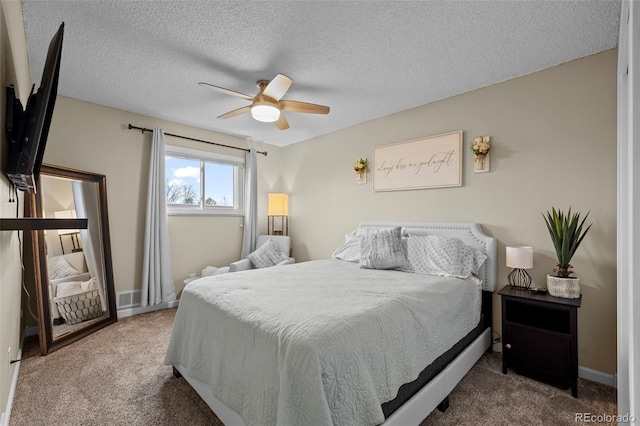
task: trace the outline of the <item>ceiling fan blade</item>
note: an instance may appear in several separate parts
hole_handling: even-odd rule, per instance
[[[292,79],[282,74],[278,74],[264,89],[263,94],[276,100],[280,100],[288,90],[292,83]]]
[[[197,84],[203,87],[208,87],[220,92],[230,95],[243,98],[249,100],[253,100],[254,98],[255,97],[249,95],[228,89],[217,86],[208,83],[202,82],[200,82]]]
[[[246,106],[242,107],[232,111],[226,113],[216,118],[222,119],[226,119],[230,118],[246,113],[250,112],[251,108],[251,104]]]
[[[305,113],[322,114],[328,114],[331,109],[327,106],[295,101],[284,100],[279,102],[280,107],[284,111],[288,111]]]
[[[281,130],[285,130],[289,128],[290,127],[288,122],[285,117],[284,114],[281,113],[279,118],[275,123],[276,126]]]

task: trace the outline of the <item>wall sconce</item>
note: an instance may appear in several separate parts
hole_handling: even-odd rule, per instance
[[[268,193],[268,235],[288,235],[288,195],[283,193]],[[275,226],[279,224],[279,227]]]
[[[366,184],[367,180],[367,171],[368,163],[366,158],[360,158],[356,160],[354,167],[357,177],[357,184]]]
[[[475,138],[471,148],[474,153],[474,173],[484,173],[490,171],[490,160],[491,138],[490,136],[484,136],[482,137]]]
[[[59,238],[62,250],[62,254],[65,254],[63,241],[62,240],[62,236],[70,236],[72,244],[72,252],[82,251],[79,238],[79,230],[75,229],[61,229],[57,231]],[[55,218],[77,218],[76,211],[74,210],[65,210],[63,211],[55,211],[54,214]]]
[[[509,273],[507,281],[510,286],[524,289],[528,289],[532,282],[531,277],[525,269],[531,269],[533,266],[533,247],[521,246],[519,247],[506,247],[506,266],[509,267],[514,268],[511,273]]]

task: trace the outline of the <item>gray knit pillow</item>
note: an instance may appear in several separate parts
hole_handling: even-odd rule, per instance
[[[406,267],[407,262],[406,247],[402,242],[400,226],[395,228],[367,228],[360,240],[360,268],[373,269],[389,269]]]
[[[262,268],[274,266],[281,262],[289,259],[289,257],[281,251],[278,245],[272,240],[268,239],[265,243],[247,256],[247,257],[255,268]]]
[[[56,260],[52,262],[48,262],[48,276],[50,280],[68,277],[81,274],[81,272],[76,269],[70,264],[66,258],[61,257]]]

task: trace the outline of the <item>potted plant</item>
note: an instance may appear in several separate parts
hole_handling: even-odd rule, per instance
[[[552,212],[547,212],[546,216],[543,214],[548,229],[554,246],[557,257],[557,269],[554,270],[554,275],[547,275],[547,289],[550,295],[558,297],[571,298],[578,298],[580,295],[579,278],[570,276],[573,272],[570,262],[575,252],[586,235],[592,224],[585,228],[584,225],[589,213],[589,211],[581,221],[581,213],[576,213],[572,214],[571,208],[565,213],[558,209],[552,208]]]

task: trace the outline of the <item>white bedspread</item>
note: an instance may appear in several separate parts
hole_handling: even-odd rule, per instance
[[[193,377],[210,385],[213,395],[241,416],[247,425],[375,425],[385,421],[380,404],[394,399],[401,384],[415,380],[421,371],[475,327],[480,320],[481,290],[472,280],[432,276],[395,271],[359,269],[357,264],[336,260],[324,260],[207,277],[191,282],[183,291],[164,363],[185,366]]]

